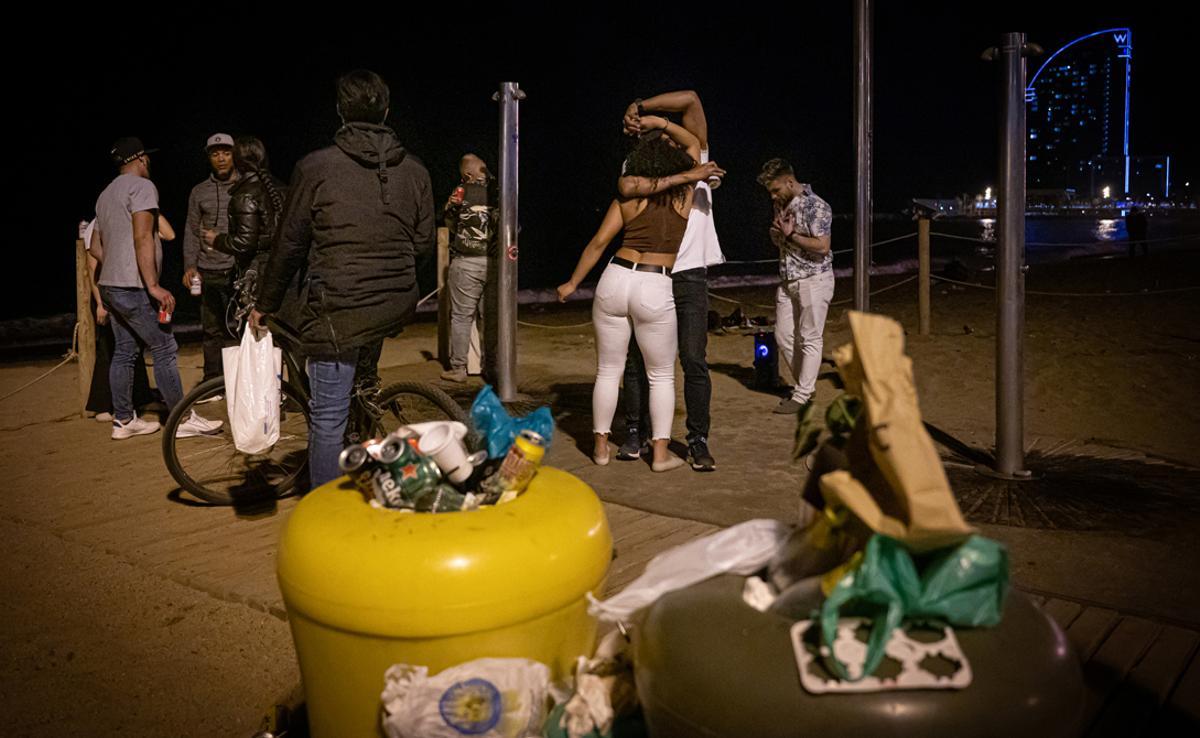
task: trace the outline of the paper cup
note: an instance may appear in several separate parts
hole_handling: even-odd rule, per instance
[[[469,478],[474,468],[473,457],[468,457],[466,446],[450,424],[440,424],[432,427],[421,435],[418,445],[418,450],[425,455],[431,456],[450,481],[456,484],[461,484]]]

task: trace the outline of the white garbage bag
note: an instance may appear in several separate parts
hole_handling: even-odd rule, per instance
[[[240,346],[222,348],[222,358],[225,383],[225,393],[230,427],[236,449],[244,453],[257,454],[268,450],[279,440],[280,406],[280,391],[282,368],[281,349],[274,347],[270,330],[255,331],[247,324]]]
[[[482,658],[451,667],[430,678],[427,667],[397,664],[386,671],[386,685],[381,697],[384,709],[383,727],[389,738],[460,738],[465,735],[483,738],[523,738],[540,735],[547,714],[550,672],[546,665],[529,659],[511,658]]]
[[[605,621],[626,621],[637,611],[652,604],[662,595],[691,585],[720,574],[731,573],[745,576],[765,567],[790,532],[790,526],[780,520],[756,519],[739,524],[660,553],[647,564],[645,572],[618,594],[605,601],[592,600],[588,610],[591,615]]]

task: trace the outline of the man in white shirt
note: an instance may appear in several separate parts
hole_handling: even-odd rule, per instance
[[[102,266],[98,283],[101,302],[110,314],[115,338],[115,347],[109,372],[113,401],[112,439],[118,440],[156,432],[160,427],[157,422],[144,420],[137,416],[132,401],[133,371],[139,343],[149,347],[153,357],[156,384],[168,408],[172,409],[182,400],[182,388],[177,365],[177,344],[171,332],[170,317],[175,308],[175,297],[159,283],[162,260],[161,242],[155,237],[159,193],[149,177],[150,150],[146,150],[138,138],[128,137],[117,140],[109,154],[120,172],[98,198],[96,205],[96,227],[90,239],[90,251]],[[177,436],[182,437],[217,433],[222,421],[208,421],[193,413],[178,427]]]
[[[713,471],[717,467],[709,449],[711,382],[706,358],[708,299],[707,268],[725,262],[715,228],[712,210],[712,189],[720,185],[720,178],[697,183],[685,233],[671,274],[677,316],[679,356],[684,373],[684,388],[689,463],[696,471]],[[701,163],[708,162],[707,122],[701,101],[695,92],[689,90],[665,93],[631,103],[624,115],[625,131],[631,134],[640,133],[639,116],[651,112],[680,113],[683,126],[700,140]],[[624,378],[628,435],[616,456],[623,460],[638,459],[643,445],[641,416],[647,404],[644,363],[635,341],[631,341]],[[667,181],[621,176],[618,188],[622,197],[645,197],[667,188]]]
[[[779,414],[804,414],[811,402],[822,358],[824,325],[834,290],[831,245],[832,210],[826,201],[815,194],[809,184],[798,181],[790,164],[783,159],[775,158],[765,163],[757,181],[770,193],[774,208],[774,217],[769,233],[773,243],[779,250],[780,285],[777,290],[775,337],[792,390],[773,411]]]

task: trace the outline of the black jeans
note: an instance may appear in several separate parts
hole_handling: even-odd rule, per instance
[[[202,381],[223,375],[221,349],[227,346],[236,345],[238,341],[231,335],[226,324],[229,304],[234,297],[232,284],[233,270],[214,271],[201,269],[199,272],[202,280],[201,315],[203,334],[203,367],[204,371]]]
[[[706,268],[702,267],[672,273],[673,291],[677,316],[679,356],[684,374],[687,438],[689,442],[699,437],[708,438],[710,427],[711,382],[706,358],[708,298]],[[650,427],[645,415],[648,404],[648,384],[645,378],[644,361],[635,339],[631,339],[624,377],[624,404],[627,425],[638,425],[643,429]]]

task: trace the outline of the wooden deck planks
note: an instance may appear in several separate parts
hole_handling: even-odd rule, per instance
[[[1183,673],[1173,688],[1164,709],[1160,711],[1155,724],[1155,735],[1186,735],[1200,733],[1200,652],[1195,652]]]
[[[1045,601],[1041,608],[1049,616],[1065,631],[1083,611],[1083,607],[1077,603],[1060,599],[1052,598]]]
[[[1200,642],[1200,634],[1174,626],[1168,625],[1162,627],[1144,655],[1130,671],[1096,721],[1090,735],[1100,737],[1137,735],[1140,729],[1145,729],[1164,704],[1194,655]]]
[[[1065,628],[1068,639],[1076,651],[1082,663],[1087,663],[1116,626],[1119,620],[1119,616],[1115,611],[1102,608],[1088,607]]]
[[[1148,651],[1162,629],[1160,625],[1140,618],[1126,617],[1121,619],[1088,660],[1084,662],[1083,671],[1086,690],[1085,709],[1085,725],[1098,725],[1097,720],[1106,704],[1123,686],[1128,675]]]

